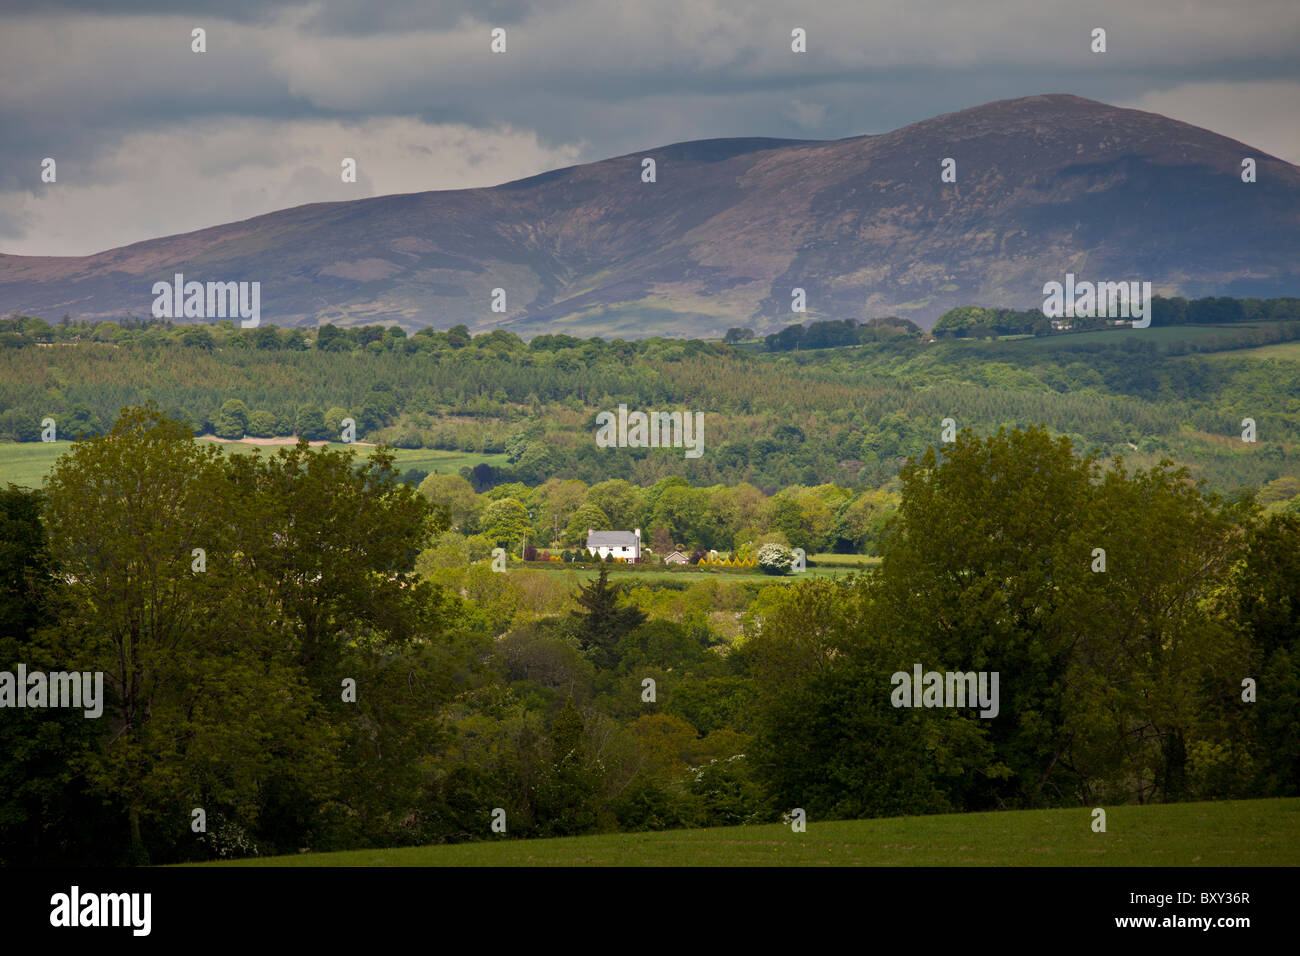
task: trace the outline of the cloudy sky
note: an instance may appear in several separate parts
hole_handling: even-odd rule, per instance
[[[1157,112],[1219,132],[1300,164],[1300,3],[1295,0],[986,0],[629,0],[318,0],[314,2],[147,0],[0,0],[0,253],[79,256],[147,238],[183,232],[309,202],[495,184],[566,165],[692,139],[753,135],[826,139],[880,132],[989,101],[1039,93],[1064,92]],[[808,53],[792,54],[789,35],[795,26],[807,30]],[[357,159],[358,183],[340,182],[341,158]],[[1088,50],[1092,27],[1107,29],[1107,53]],[[41,183],[43,158],[57,160],[57,183]],[[506,53],[489,51],[493,27],[506,30]],[[191,52],[191,30],[206,30],[207,53]]]

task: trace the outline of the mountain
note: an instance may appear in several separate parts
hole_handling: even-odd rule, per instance
[[[927,325],[952,305],[1042,306],[1042,285],[1069,272],[1092,281],[1147,280],[1158,294],[1293,295],[1300,293],[1300,168],[1241,143],[1165,117],[1063,94],[1001,101],[937,117],[886,134],[827,141],[724,139],[679,144],[558,170],[491,188],[427,192],[304,206],[82,257],[0,257],[0,312],[84,318],[150,314],[153,283],[183,272],[187,280],[261,281],[261,320],[283,325],[388,323],[509,329],[527,337],[547,331],[623,336],[716,334],[735,324],[766,331],[803,319],[901,315]],[[806,289],[807,314],[791,313],[793,287]],[[957,183],[940,182],[941,160],[956,160]],[[1256,158],[1257,182],[1241,182],[1242,158]],[[493,288],[506,290],[506,313],[490,311]],[[641,182],[644,157],[655,159],[657,182]]]

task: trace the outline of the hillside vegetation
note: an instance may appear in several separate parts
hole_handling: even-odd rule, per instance
[[[598,482],[618,477],[644,487],[674,475],[696,486],[751,484],[770,494],[794,484],[881,488],[897,475],[903,461],[937,440],[945,418],[981,433],[1040,424],[1086,448],[1148,467],[1170,457],[1220,491],[1261,487],[1280,478],[1300,478],[1300,362],[1223,351],[1293,338],[1297,323],[1269,322],[1104,331],[999,341],[962,338],[932,342],[902,334],[875,341],[876,327],[859,346],[816,350],[764,352],[696,340],[601,341],[544,334],[527,343],[502,330],[471,337],[463,327],[408,336],[398,328],[291,330],[134,323],[51,327],[35,319],[18,319],[0,351],[0,440],[37,441],[46,417],[55,419],[61,439],[104,432],[122,407],[151,399],[197,431],[226,438],[288,436],[338,440],[344,419],[354,420],[357,440],[483,456],[505,455],[504,463],[464,470],[479,491],[511,480],[535,486],[550,478]],[[629,448],[612,455],[595,444],[596,415],[624,404],[631,409],[704,413],[704,455],[687,459],[680,449]],[[1257,422],[1258,442],[1239,441],[1245,417]]]
[[[1143,470],[1083,452],[1040,428],[962,431],[907,462],[895,492],[795,486],[768,497],[752,486],[697,488],[674,478],[644,488],[620,481],[498,485],[482,493],[457,474],[404,483],[390,452],[293,445],[262,455],[224,453],[154,407],[127,409],[108,435],[74,443],[40,490],[1,489],[0,658],[39,673],[69,670],[103,674],[100,719],[33,701],[0,722],[0,779],[20,782],[0,789],[0,862],[180,862],[290,853],[491,841],[486,818],[500,808],[512,837],[542,838],[776,823],[797,806],[813,821],[1037,809],[1070,810],[1297,796],[1300,761],[1294,730],[1300,711],[1300,516],[1209,493],[1171,464]],[[772,535],[870,533],[879,562],[793,575],[778,541],[757,549],[766,580],[745,579],[746,565],[657,572],[601,566],[594,579],[515,558],[517,535],[535,535],[547,507],[559,536],[582,536],[594,511],[652,518],[651,537],[730,535],[739,552]],[[973,689],[947,702],[930,694],[946,673]],[[504,541],[512,551],[499,569],[487,549]]]

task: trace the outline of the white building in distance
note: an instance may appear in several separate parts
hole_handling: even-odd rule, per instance
[[[596,531],[588,528],[586,547],[590,554],[603,560],[609,555],[633,562],[639,562],[641,555],[641,530],[637,528],[632,531]]]

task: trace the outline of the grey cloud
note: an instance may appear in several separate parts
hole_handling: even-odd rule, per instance
[[[217,130],[239,118],[359,121],[387,117],[533,131],[548,150],[580,144],[584,161],[686,140],[730,136],[833,138],[879,132],[989,101],[1038,93],[1066,92],[1114,103],[1131,102],[1196,83],[1300,82],[1300,5],[1291,0],[1247,0],[1229,8],[1209,0],[1102,0],[1085,8],[1036,0],[1005,0],[996,6],[957,0],[912,0],[906,5],[866,5],[857,0],[822,0],[806,7],[777,0],[660,0],[654,4],[615,4],[605,0],[395,0],[327,0],[317,3],[252,0],[49,0],[29,12],[0,11],[0,191],[38,194],[40,157],[56,156],[61,182],[110,185],[125,174],[102,157],[150,140],[150,135],[198,120]],[[511,46],[504,57],[488,53],[487,24],[508,26]],[[1091,25],[1107,27],[1111,51],[1101,58],[1086,52]],[[190,22],[207,27],[209,53],[192,54],[187,42]],[[812,53],[789,53],[789,29],[806,27]],[[147,185],[149,164],[169,162],[141,147],[140,178]],[[242,160],[233,153],[212,158],[210,173]],[[286,175],[296,168],[291,158],[272,159]]]
[[[27,235],[31,225],[31,216],[0,208],[0,237],[11,239],[23,238]]]
[[[8,4],[0,5],[0,14],[20,13],[27,16],[56,17],[95,16],[184,16],[201,20],[261,24],[270,23],[285,15],[302,11],[301,27],[306,31],[327,34],[365,35],[412,30],[437,30],[453,27],[467,19],[504,24],[518,23],[538,4],[524,0],[412,0],[329,0],[314,4],[306,0],[119,0],[44,0],[38,7],[8,9]]]

